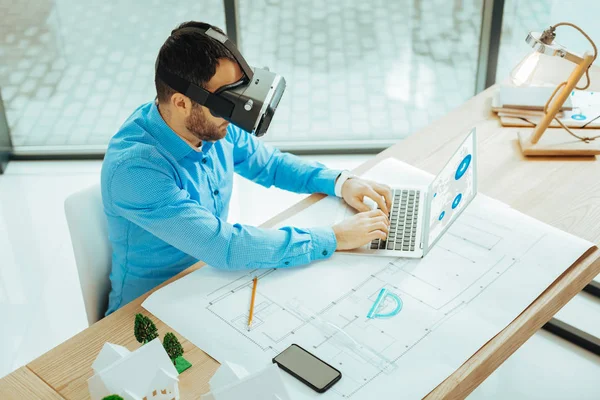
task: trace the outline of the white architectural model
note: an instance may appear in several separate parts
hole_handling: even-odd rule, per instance
[[[100,400],[104,397],[113,394],[119,395],[126,400],[179,400],[178,373],[163,347],[158,337],[133,352],[121,346],[106,342],[92,366],[95,373],[87,382],[92,400]]]
[[[279,369],[276,364],[272,364],[256,373],[250,375],[244,367],[239,365],[225,361],[213,376],[209,382],[211,391],[201,396],[201,400],[236,400],[240,399],[249,400],[291,400],[284,383]]]

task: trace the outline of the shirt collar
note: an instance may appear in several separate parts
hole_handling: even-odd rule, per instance
[[[180,160],[192,152],[196,152],[195,149],[173,131],[163,119],[158,109],[156,102],[153,102],[149,113],[150,126],[154,127],[151,133],[163,146],[166,150],[170,152],[176,160]],[[204,153],[208,152],[214,143],[205,141],[202,142],[201,153]]]

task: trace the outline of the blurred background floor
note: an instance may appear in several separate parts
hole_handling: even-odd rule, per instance
[[[478,0],[351,0],[339,1],[303,0],[246,0],[239,2],[242,52],[252,66],[267,66],[286,77],[288,86],[266,140],[311,142],[318,147],[318,141],[376,140],[393,141],[405,137],[459,105],[474,94],[481,20],[482,2]],[[68,0],[0,0],[3,22],[0,26],[0,85],[15,146],[105,145],[127,116],[138,106],[154,98],[154,62],[160,46],[178,24],[188,20],[202,20],[224,28],[224,9],[222,0],[204,0],[183,4],[170,0],[122,0],[107,2]],[[529,30],[545,28],[553,13],[570,8],[568,2],[552,0],[506,0],[498,77],[506,77],[512,66],[528,51],[523,39]]]

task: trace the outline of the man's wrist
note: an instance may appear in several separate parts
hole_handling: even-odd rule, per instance
[[[336,180],[335,185],[334,192],[336,196],[341,198],[342,196],[342,188],[345,182],[349,179],[356,178],[356,176],[346,170],[345,170],[340,173],[340,174]]]
[[[335,233],[332,228],[322,227],[312,228],[310,230],[312,244],[311,261],[315,261],[331,257],[337,248],[337,238]]]

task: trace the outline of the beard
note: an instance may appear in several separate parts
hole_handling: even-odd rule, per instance
[[[201,141],[217,141],[224,138],[227,132],[226,129],[229,122],[225,122],[220,125],[216,124],[208,119],[204,113],[202,107],[194,103],[190,116],[186,119],[185,124],[187,130],[192,133],[195,137]]]

